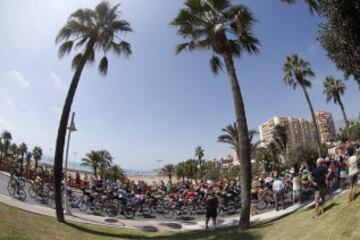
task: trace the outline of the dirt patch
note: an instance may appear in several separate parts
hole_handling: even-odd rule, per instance
[[[5,207],[0,207],[0,213],[6,212],[10,209]]]

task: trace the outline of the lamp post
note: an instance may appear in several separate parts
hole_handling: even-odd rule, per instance
[[[159,185],[161,181],[160,178],[161,164],[163,161],[162,159],[157,159],[159,160],[155,160],[159,163],[159,174],[158,172],[159,180]]]
[[[68,199],[67,192],[68,171],[67,167],[68,163],[69,145],[70,143],[71,133],[77,131],[76,127],[74,122],[75,112],[73,112],[71,120],[70,125],[71,126],[67,127],[68,131],[68,136],[66,153],[65,166],[65,172],[64,191],[64,200],[65,214],[70,215],[72,214],[69,208],[68,207],[68,202],[67,204]]]

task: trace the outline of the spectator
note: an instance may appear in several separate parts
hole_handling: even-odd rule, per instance
[[[205,223],[206,229],[210,229],[209,228],[208,224],[210,219],[212,219],[214,228],[216,225],[217,212],[218,204],[218,199],[216,196],[214,191],[211,191],[208,198],[206,201],[206,219]]]
[[[279,209],[279,201],[281,201],[282,209],[284,209],[284,194],[283,190],[284,188],[284,184],[283,182],[276,173],[275,178],[275,179],[273,183],[273,189],[275,204],[276,211],[280,210]]]
[[[353,147],[351,147],[347,150],[349,157],[348,161],[349,179],[350,188],[349,193],[349,202],[352,202],[354,199],[355,201],[356,190],[356,186],[358,179],[358,157]]]
[[[256,215],[258,210],[259,194],[259,185],[258,181],[254,178],[253,182],[252,180],[251,197],[251,216],[252,216]]]
[[[294,173],[292,181],[293,185],[293,204],[294,206],[297,202],[301,204],[302,200],[301,191],[301,180],[299,175],[299,171],[297,167],[294,167]]]
[[[314,218],[317,218],[319,215],[324,213],[325,198],[326,192],[326,180],[329,176],[331,173],[330,171],[328,175],[328,171],[327,168],[324,163],[325,162],[323,158],[319,158],[316,163],[317,167],[312,171],[310,176],[309,179],[315,189],[315,203],[316,205]]]

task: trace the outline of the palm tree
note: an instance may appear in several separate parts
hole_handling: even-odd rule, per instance
[[[168,177],[170,182],[172,182],[172,176],[174,175],[175,171],[175,166],[172,164],[169,164],[165,165],[162,169],[161,167],[160,174],[164,175]]]
[[[26,165],[25,170],[26,168],[26,173],[28,173],[28,171],[30,168],[31,164],[32,154],[31,152],[27,152],[26,155]]]
[[[179,30],[176,32],[188,42],[177,45],[176,54],[186,50],[190,51],[199,50],[212,50],[212,57],[210,61],[211,68],[214,74],[218,74],[223,67],[223,61],[225,64],[232,91],[233,98],[236,116],[237,130],[239,138],[239,157],[242,165],[241,172],[242,178],[241,185],[242,205],[240,221],[240,227],[244,229],[249,227],[250,215],[251,164],[250,146],[248,139],[248,129],[243,99],[234,64],[234,58],[239,58],[246,53],[257,53],[259,42],[252,32],[252,27],[255,20],[250,10],[242,4],[232,5],[230,0],[185,0],[185,7],[181,9],[171,23],[174,26]]]
[[[27,146],[24,142],[20,144],[19,147],[19,153],[21,157],[21,166],[23,166],[25,156],[27,152]]]
[[[218,137],[218,142],[229,144],[234,151],[234,152],[238,153],[238,146],[239,146],[237,130],[236,123],[235,123],[227,125],[224,129],[223,127],[222,131],[225,133]],[[251,152],[251,157],[255,156],[256,149],[259,145],[261,142],[260,140],[254,143],[252,143],[254,137],[259,134],[257,130],[252,129],[248,131],[249,135],[249,139]],[[239,159],[236,160],[239,161]]]
[[[99,168],[103,160],[102,156],[100,155],[99,151],[91,151],[91,152],[86,154],[82,161],[81,165],[83,166],[90,167],[93,169],[94,176],[97,177],[97,171]]]
[[[3,139],[4,147],[4,156],[6,157],[8,156],[8,152],[9,148],[12,138],[12,136],[10,132],[8,131],[3,131],[1,135],[1,139]]]
[[[312,84],[310,79],[315,76],[314,72],[311,68],[309,63],[302,59],[296,54],[292,54],[294,55],[287,56],[285,63],[283,67],[284,77],[284,81],[285,85],[291,87],[295,90],[298,85],[302,88],[303,91],[310,109],[314,127],[315,127],[315,134],[317,146],[318,156],[321,157],[321,145],[318,127],[316,121],[315,113],[309,96],[306,88],[311,88]]]
[[[13,159],[17,159],[19,152],[19,148],[17,144],[16,143],[12,143],[9,147],[9,153],[10,151]]]
[[[283,125],[276,125],[273,132],[272,131],[273,138],[273,142],[278,150],[283,154],[285,154],[286,151],[288,146],[288,136],[287,127]]]
[[[101,178],[101,179],[105,179],[107,170],[111,165],[112,163],[112,159],[113,159],[109,151],[105,150],[102,150],[98,151],[99,155],[100,155],[101,161],[99,168],[99,174]]]
[[[181,162],[175,166],[175,173],[178,179],[180,179],[181,178],[183,183],[185,182],[186,172],[186,167],[185,162]]]
[[[308,6],[311,13],[318,12],[319,8],[319,5],[321,0],[304,0],[305,2]],[[297,0],[281,0],[281,1],[286,3],[291,4],[297,3]]]
[[[185,176],[192,181],[195,177],[196,180],[196,176],[198,172],[197,163],[197,161],[192,159],[188,159],[190,160],[185,161]]]
[[[113,181],[115,181],[119,180],[123,182],[126,178],[126,176],[125,172],[120,166],[116,165],[112,166],[107,169],[107,177]]]
[[[117,34],[127,33],[132,31],[130,25],[127,21],[120,19],[120,14],[118,10],[119,4],[111,7],[108,2],[102,1],[94,10],[90,9],[80,9],[71,14],[64,27],[59,32],[56,38],[56,42],[61,44],[59,48],[59,56],[60,58],[69,53],[70,53],[74,46],[75,49],[82,48],[75,56],[72,62],[72,66],[75,70],[67,95],[60,120],[57,137],[55,153],[54,170],[54,178],[55,200],[57,220],[61,222],[65,222],[62,206],[61,193],[62,169],[65,138],[67,126],[72,104],[75,94],[84,66],[88,63],[93,63],[95,59],[95,52],[100,51],[104,53],[99,65],[99,73],[106,75],[108,68],[108,61],[107,54],[110,52],[120,56],[129,56],[131,53],[131,47],[129,43],[121,39]]]
[[[42,149],[40,147],[36,146],[36,148],[35,146],[32,152],[32,155],[35,161],[35,171],[37,171],[39,161],[41,160],[43,153],[42,154]]]
[[[204,148],[203,150],[201,146],[197,146],[199,147],[196,147],[195,152],[195,157],[197,157],[199,162],[200,174],[200,179],[203,180],[202,165],[202,159],[204,156]]]
[[[346,90],[346,86],[343,80],[341,79],[336,79],[332,76],[327,76],[324,82],[324,94],[326,94],[327,98],[327,102],[329,102],[333,99],[334,104],[339,104],[340,107],[346,124],[346,128],[349,128],[350,125],[347,117],[343,103],[341,98],[344,94]]]

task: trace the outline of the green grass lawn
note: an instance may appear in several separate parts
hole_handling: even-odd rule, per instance
[[[73,223],[67,224],[60,224],[53,218],[36,215],[1,204],[0,205],[0,239],[23,240],[27,239],[46,240],[51,239],[53,240],[62,239],[66,240],[89,239],[95,240],[102,239],[176,239],[180,240],[193,239],[199,240],[214,239],[233,240],[231,239],[252,240],[264,239],[275,240],[283,239],[288,240],[302,239],[321,240],[360,239],[360,198],[350,204],[347,203],[346,195],[342,197],[328,202],[326,213],[318,219],[312,219],[313,209],[303,210],[291,215],[277,220],[264,223],[255,227],[244,233],[239,233],[236,228],[221,230],[200,231],[180,233],[168,232],[163,232],[151,233],[138,230],[127,230],[125,229]]]

